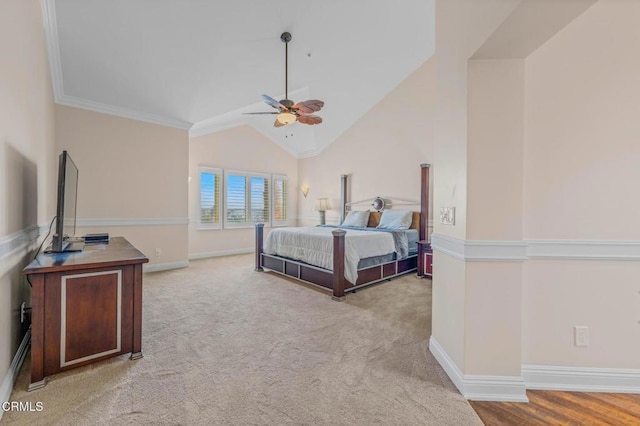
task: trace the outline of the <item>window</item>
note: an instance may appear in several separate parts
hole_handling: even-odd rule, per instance
[[[271,219],[270,194],[270,176],[260,174],[243,172],[225,171],[226,186],[225,187],[225,218],[224,227],[243,227],[250,226],[256,223],[261,223],[270,224]]]
[[[288,178],[283,176],[276,176],[274,175],[272,179],[273,183],[273,193],[272,197],[273,205],[272,209],[273,213],[272,222],[273,226],[280,226],[288,224]]]
[[[222,209],[221,202],[222,174],[220,169],[205,167],[199,167],[199,182],[200,200],[199,223],[202,228],[218,228],[222,227],[221,214]]]
[[[263,223],[267,226],[288,226],[288,177],[281,175],[273,175],[249,172],[236,171],[200,166],[198,169],[200,198],[199,229],[239,228],[252,226],[257,223]]]

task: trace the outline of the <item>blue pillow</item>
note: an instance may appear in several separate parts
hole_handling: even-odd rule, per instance
[[[350,211],[345,219],[342,224],[342,226],[366,227],[368,224],[370,211]]]
[[[412,212],[408,210],[383,210],[379,223],[377,228],[384,229],[409,229],[411,225],[412,221]]]

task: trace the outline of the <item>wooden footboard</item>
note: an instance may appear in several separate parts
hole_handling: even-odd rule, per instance
[[[263,251],[263,244],[264,224],[255,224],[255,271],[261,272],[265,268],[305,281],[320,285],[333,290],[333,300],[344,300],[345,296],[345,287],[346,281],[344,277],[345,261],[345,237],[346,231],[342,230],[336,230],[332,231],[333,237],[333,261],[334,269],[331,271],[316,267],[292,260],[270,255],[265,255]]]
[[[349,291],[411,272],[416,270],[417,264],[417,256],[412,256],[404,259],[392,261],[358,270],[358,279],[356,283],[351,283],[344,278],[345,260],[345,237],[346,231],[338,229],[333,231],[334,263],[334,271],[328,270],[291,259],[284,258],[276,255],[270,255],[263,252],[263,225],[259,223],[256,227],[256,262],[255,271],[262,271],[266,269],[291,277],[298,280],[318,285],[332,290],[332,298],[339,301],[344,300],[346,291]]]

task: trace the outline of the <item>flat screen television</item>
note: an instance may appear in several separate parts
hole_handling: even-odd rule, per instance
[[[67,151],[63,151],[59,157],[57,196],[56,223],[55,232],[53,236],[50,252],[57,253],[68,251],[77,251],[70,244],[70,240],[75,236],[76,220],[77,187],[78,183],[78,169],[73,161]]]

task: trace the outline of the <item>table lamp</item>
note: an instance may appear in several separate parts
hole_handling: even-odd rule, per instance
[[[325,214],[326,210],[330,209],[329,202],[327,198],[320,198],[315,201],[315,203],[314,210],[319,211],[320,217],[320,225],[325,225]]]

